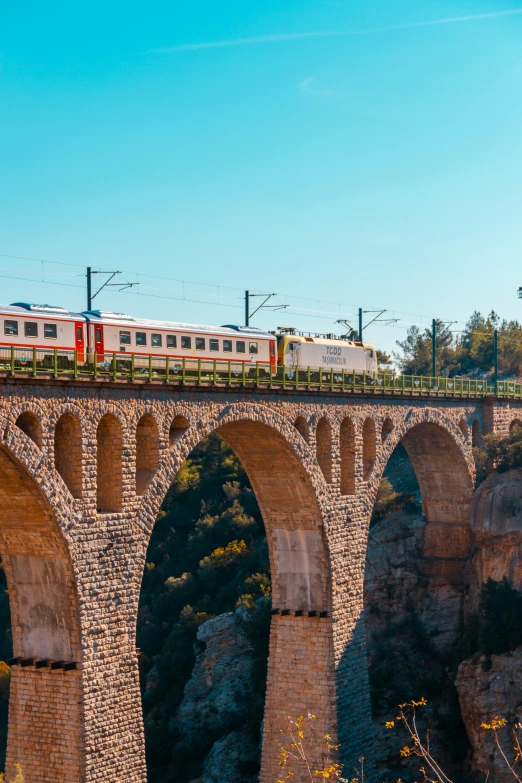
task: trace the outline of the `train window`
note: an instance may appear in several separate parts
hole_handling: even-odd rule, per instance
[[[4,335],[18,335],[18,322],[13,320],[4,320]]]
[[[232,340],[223,340],[223,351],[226,352],[232,352]]]
[[[182,336],[181,339],[181,348],[184,349],[190,349],[191,347],[191,337],[189,336]]]
[[[243,341],[236,341],[236,352],[239,353],[245,353],[245,342]]]
[[[196,350],[205,350],[206,346],[205,345],[205,338],[200,337],[196,337],[195,340]]]
[[[258,354],[258,343],[256,342],[250,342],[249,345],[249,350],[250,354]]]
[[[56,339],[57,337],[57,328],[56,324],[50,324],[46,323],[45,325],[44,323],[44,338],[52,339]]]
[[[131,335],[130,331],[120,331],[120,345],[130,345],[131,343]]]
[[[209,348],[211,352],[214,351],[219,351],[219,340],[215,339],[210,339],[209,342]]]
[[[25,336],[28,337],[37,337],[38,335],[38,326],[37,322],[25,322],[24,327],[25,325]]]
[[[145,332],[136,332],[136,345],[143,346],[147,345],[147,336]]]
[[[167,335],[167,347],[170,348],[176,348],[177,344],[176,335]]]
[[[77,326],[76,329],[76,338],[78,342],[84,341],[83,340],[83,327],[81,326]]]
[[[152,334],[151,337],[151,343],[153,347],[161,347],[162,345],[162,335],[160,334]]]

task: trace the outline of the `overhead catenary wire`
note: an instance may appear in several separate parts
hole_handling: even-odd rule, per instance
[[[180,283],[184,286],[186,284],[212,288],[224,288],[228,290],[240,292],[242,300],[245,289],[232,286],[223,286],[222,284],[204,283],[165,276],[151,274],[129,270],[121,269],[120,272],[126,275],[133,275],[137,277],[161,280]],[[0,258],[8,258],[33,261],[39,263],[47,263],[55,265],[70,266],[84,270],[86,266],[76,263],[51,260],[39,258],[0,253]],[[285,300],[289,298],[298,300],[333,305],[337,308],[342,307],[346,308],[357,307],[357,305],[353,304],[335,302],[331,300],[326,300],[308,297],[298,296],[291,294],[278,294],[284,296]],[[413,317],[426,318],[429,316],[414,313],[408,313],[396,310],[395,312]],[[155,290],[153,286],[146,286],[140,282],[141,287]],[[93,265],[92,270],[101,271],[101,268]],[[320,312],[334,313],[332,311],[323,311]],[[82,277],[86,274],[79,274],[78,276]],[[314,312],[312,309],[307,311]],[[191,293],[195,295],[196,291]],[[31,270],[33,274],[35,270]]]
[[[113,291],[116,295],[123,293],[127,296],[139,296],[163,300],[180,301],[214,307],[223,307],[243,310],[243,301],[244,289],[233,286],[223,286],[222,284],[204,283],[122,269],[120,273],[134,276],[139,283],[139,290]],[[309,319],[331,320],[338,317],[356,318],[356,312],[349,312],[356,305],[289,294],[279,294],[286,304],[286,315]],[[42,266],[48,264],[85,270],[87,268],[82,264],[3,253],[0,253],[0,258],[31,261],[42,265],[41,270],[13,270],[0,267],[1,271],[16,271],[18,275],[0,274],[0,278],[64,287],[83,288],[83,286],[74,284],[42,279],[46,276],[57,277],[85,277],[85,272],[71,273],[46,271]],[[393,315],[404,315],[408,317],[422,319],[420,324],[416,321],[403,321],[399,324],[386,324],[386,328],[393,328],[403,331],[411,326],[426,326],[425,321],[429,321],[429,316],[397,310],[392,310]],[[167,281],[181,284],[181,289],[152,286],[145,283],[146,279]],[[297,306],[297,302],[313,302],[317,305],[315,309]],[[215,292],[186,290],[186,285],[215,290]],[[38,279],[22,278],[18,274],[39,275]],[[333,310],[319,308],[319,304],[332,305],[337,309]],[[222,293],[225,291],[238,291],[238,295]],[[92,266],[92,270],[98,270],[102,267]],[[178,296],[169,296],[165,294],[182,294]],[[238,304],[232,303],[237,298]]]
[[[124,291],[127,296],[138,296],[169,301],[185,302],[229,309],[242,310],[243,305],[231,303],[229,297],[219,297],[229,299],[226,303],[222,301],[213,301],[191,298],[186,295],[176,297],[153,293]],[[294,316],[307,319],[332,321],[333,316],[339,316],[355,317],[356,313],[347,312],[319,311],[308,310],[303,308],[296,308],[288,305],[286,312],[288,316]],[[62,283],[52,280],[30,279],[13,275],[0,274],[0,278],[34,283],[79,289],[83,290],[85,286],[69,283]],[[416,322],[403,322],[399,324],[386,324],[386,328],[393,328],[403,331],[411,326],[425,326]],[[166,290],[153,288],[150,290]],[[421,316],[422,319],[428,316]],[[193,292],[192,296],[197,295]]]
[[[218,302],[201,301],[185,298],[188,295],[207,299],[211,297],[225,300],[240,299],[240,297],[220,294],[208,294],[182,289],[169,289],[140,284],[141,291],[132,292],[126,291],[127,295],[149,296],[151,298],[171,299],[175,301],[187,301],[192,303],[219,304]],[[287,314],[307,317],[322,318],[329,321],[331,316],[349,316],[356,317],[357,313],[341,312],[341,303],[334,303],[339,307],[336,311],[330,310],[302,308],[287,304]],[[299,301],[315,301],[319,303],[329,304],[329,300],[315,300],[308,298],[284,294],[285,302],[289,299],[295,299]],[[163,295],[149,294],[143,293],[144,290],[157,292],[182,293],[182,297],[170,297]],[[49,276],[75,277],[80,278],[85,276],[80,274],[45,272]],[[35,274],[35,270],[16,270],[0,267],[0,271],[9,272],[16,272],[20,274]],[[0,274],[1,278],[26,280],[23,278]],[[402,322],[401,329],[405,325],[417,325],[416,322]],[[27,282],[44,283],[49,281],[32,279]],[[202,284],[220,289],[225,287],[212,284]],[[388,311],[392,314],[402,314],[401,310]],[[48,284],[59,285],[61,284],[53,281]],[[230,305],[225,305],[240,308],[240,305]],[[418,315],[419,318],[427,318],[427,316]],[[188,281],[179,280],[178,282],[187,283]],[[69,287],[81,288],[83,286],[74,286]],[[195,282],[190,285],[200,285]],[[414,317],[417,314],[407,314]],[[126,273],[130,275],[139,273]],[[464,323],[456,321],[452,323]],[[164,278],[174,280],[174,278]],[[117,291],[112,293],[121,293]]]

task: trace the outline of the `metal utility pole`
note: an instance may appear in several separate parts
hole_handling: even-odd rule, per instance
[[[245,326],[249,327],[250,318],[254,316],[260,309],[270,309],[275,310],[286,309],[289,305],[266,305],[267,301],[276,295],[275,293],[265,294],[250,293],[247,289],[245,292]],[[263,298],[262,303],[250,314],[249,302],[251,297],[258,297]]]
[[[494,361],[494,377],[495,391],[497,390],[497,386],[499,377],[498,368],[498,330],[495,329],[493,333],[493,339]]]
[[[106,287],[118,287],[120,291],[121,291],[134,286],[139,285],[139,283],[129,283],[129,282],[113,283],[109,282],[116,276],[122,273],[119,271],[94,270],[90,267],[87,267],[87,272],[86,276],[87,280],[87,309],[89,312],[92,308],[92,300]],[[92,275],[99,274],[109,275],[109,277],[103,285],[93,294],[92,291]]]
[[[437,377],[437,365],[436,342],[436,320],[432,318],[432,377]]]
[[[358,341],[363,342],[363,329],[368,327],[373,323],[381,323],[388,324],[397,322],[400,319],[391,318],[381,319],[380,316],[384,314],[388,310],[365,310],[362,308],[358,308],[358,320],[359,324],[358,329]],[[363,313],[376,314],[364,327],[363,325]],[[338,323],[343,323],[351,327],[345,319],[340,319],[335,322]]]
[[[91,311],[92,301],[92,271],[91,267],[87,267],[87,311]]]

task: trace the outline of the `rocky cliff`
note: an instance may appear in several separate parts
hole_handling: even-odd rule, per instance
[[[428,707],[421,715],[421,727],[430,731],[431,745],[443,766],[461,782],[469,744],[456,706],[457,696],[450,670],[450,661],[461,629],[464,589],[451,585],[432,586],[418,569],[425,523],[422,515],[397,512],[373,523],[370,530],[365,579],[366,626],[370,681],[376,738],[376,755],[382,780],[396,781],[398,776],[407,781],[405,773],[410,763],[402,761],[397,750],[406,742],[406,736],[401,732],[386,730],[385,723],[396,715],[397,704],[424,696],[428,700]]]
[[[461,711],[472,748],[472,767],[485,775],[489,773],[488,783],[507,783],[514,779],[494,742],[493,734],[480,728],[482,723],[490,723],[495,716],[506,718],[511,726],[522,721],[522,646],[522,598],[511,590],[520,591],[522,587],[522,469],[517,469],[502,473],[492,473],[475,492],[471,522],[474,551],[468,566],[469,593],[464,608],[467,618],[472,621],[480,612],[479,602],[483,585],[490,579],[500,584],[498,605],[493,607],[493,620],[486,629],[487,637],[481,641],[489,654],[477,654],[459,664],[456,681]],[[506,727],[500,731],[501,742],[509,759],[513,759],[513,742],[510,729]],[[503,654],[492,654],[504,650]]]
[[[522,589],[522,469],[516,469],[503,473],[493,473],[481,484],[475,494],[471,523],[472,527],[475,553],[472,560],[473,588],[473,597],[477,595],[477,587],[489,579],[500,581],[506,578],[513,588],[518,590]]]
[[[202,776],[191,783],[255,783],[259,766],[259,738],[251,729],[249,724],[253,703],[258,699],[255,687],[257,662],[254,649],[246,631],[244,610],[240,609],[233,613],[226,613],[206,622],[198,629],[196,647],[196,660],[191,678],[186,685],[183,699],[175,719],[175,728],[188,752],[195,752],[212,742],[212,746],[205,759]]]
[[[407,764],[397,755],[405,737],[385,728],[385,722],[395,715],[397,703],[425,696],[429,702],[420,719],[421,730],[429,730],[432,752],[455,783],[482,781],[489,769],[488,783],[507,783],[512,780],[490,734],[479,727],[496,715],[522,721],[522,647],[499,655],[466,654],[466,650],[478,642],[469,629],[475,627],[482,587],[489,577],[500,582],[505,576],[517,591],[522,587],[522,469],[489,476],[476,492],[472,517],[473,552],[466,569],[466,585],[431,585],[418,566],[425,526],[421,513],[396,511],[371,522],[365,578],[366,623],[372,699],[375,721],[377,755],[382,781],[408,780]],[[203,624],[198,631],[196,662],[176,718],[176,730],[188,747],[197,748],[203,736],[210,743],[202,774],[194,783],[255,783],[259,758],[259,739],[246,726],[253,694],[251,685],[257,663],[245,626],[243,609],[217,617]],[[510,751],[512,743],[507,733],[502,739]]]
[[[512,783],[515,779],[509,770],[491,731],[486,731],[480,726],[484,722],[488,723],[497,716],[504,716],[510,723],[499,730],[499,737],[502,747],[511,763],[513,759],[513,742],[510,726],[522,722],[522,647],[513,652],[488,658],[478,654],[460,664],[456,681],[462,714],[473,750],[472,757],[473,768],[486,776],[489,771],[488,783]]]
[[[465,584],[460,586],[428,584],[420,574],[418,564],[424,527],[422,516],[395,513],[373,523],[370,532],[365,580],[367,638],[379,765],[383,775],[402,766],[396,754],[400,743],[398,736],[384,728],[385,721],[392,718],[395,704],[425,696],[429,703],[421,718],[422,729],[430,731],[431,746],[435,756],[454,781],[482,781],[489,771],[488,783],[506,783],[513,778],[495,744],[492,733],[480,727],[499,714],[514,724],[522,719],[522,599],[516,591],[522,590],[522,469],[491,474],[476,491],[472,511],[472,552],[465,571]],[[512,740],[507,729],[500,732],[508,757],[512,758]],[[484,586],[489,580],[499,583],[484,606]],[[474,653],[481,647],[487,654]]]

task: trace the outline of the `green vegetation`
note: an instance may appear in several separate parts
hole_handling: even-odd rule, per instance
[[[379,486],[373,510],[371,523],[375,522],[394,512],[401,511],[408,513],[420,513],[422,508],[420,488],[411,462],[404,446],[400,442],[394,450],[388,462]]]
[[[486,666],[491,655],[498,655],[510,652],[522,645],[522,593],[513,588],[505,578],[500,582],[489,579],[482,587],[478,613],[470,617],[463,632],[462,637],[456,648],[455,655],[457,664],[476,653],[481,653],[486,656]]]
[[[496,468],[497,472],[504,472],[510,469],[522,466],[522,428],[519,426],[515,426],[508,436],[504,437],[493,434],[487,435],[484,439],[483,451],[486,458]]]
[[[522,427],[514,426],[508,435],[490,434],[485,436],[481,446],[473,448],[473,453],[476,470],[476,487],[486,478],[488,470],[494,469],[499,473],[515,468],[522,467]]]
[[[437,320],[437,373],[440,375],[473,377],[479,375],[493,373],[493,331],[498,329],[499,365],[499,372],[502,376],[517,377],[522,376],[522,325],[517,321],[501,320],[493,310],[487,317],[475,311],[468,320],[462,333],[457,335],[451,331],[449,326]],[[417,375],[431,375],[431,329],[427,328],[422,330],[417,326],[410,326],[405,341],[396,341],[401,351],[393,355],[402,373]]]
[[[181,736],[177,734],[173,720],[182,698],[185,685],[191,674],[195,659],[194,647],[198,627],[208,619],[241,605],[247,609],[245,629],[255,649],[258,666],[249,729],[258,742],[262,716],[266,674],[270,600],[270,583],[268,553],[263,523],[256,500],[242,467],[232,452],[218,436],[213,435],[200,444],[181,468],[167,495],[155,526],[149,547],[140,603],[137,638],[140,655],[149,777],[150,783],[174,781],[181,783],[198,777],[206,754],[218,736],[202,737],[198,750],[186,746]],[[235,727],[223,716],[223,736]]]

